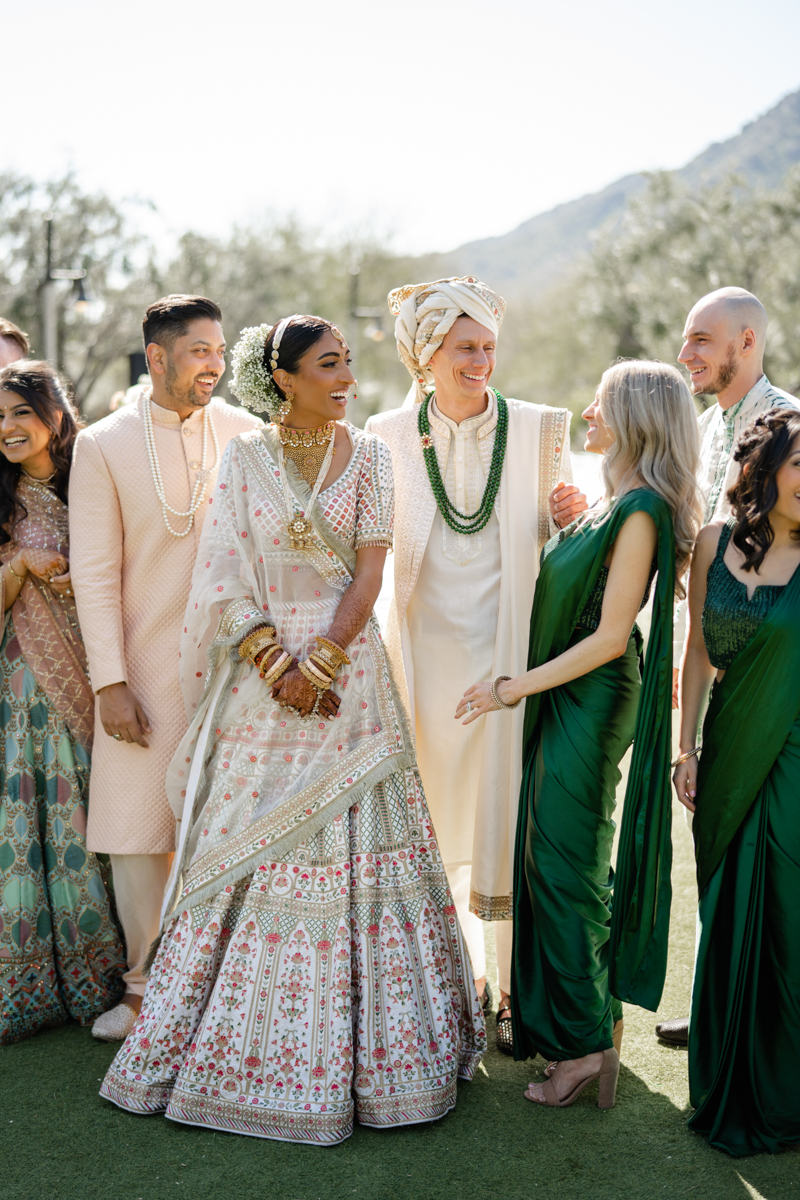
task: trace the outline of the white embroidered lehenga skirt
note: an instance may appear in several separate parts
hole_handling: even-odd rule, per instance
[[[177,1121],[277,1139],[332,1144],[350,1136],[354,1118],[370,1126],[392,1126],[431,1120],[445,1115],[456,1102],[456,1078],[471,1079],[486,1043],[483,1022],[471,982],[470,967],[415,770],[389,776],[282,862],[264,864],[251,876],[175,919],[164,934],[149,980],[142,1015],[107,1074],[100,1093],[128,1111],[164,1113]]]
[[[255,669],[229,649],[267,610],[283,647],[302,660],[328,627],[351,577],[332,548],[321,543],[302,553],[287,547],[283,493],[276,485],[277,467],[256,437],[232,442],[224,461],[198,561],[181,652],[185,696],[195,678],[205,690],[168,776],[168,793],[183,797],[183,836],[166,926],[150,974],[140,1017],[106,1075],[100,1094],[131,1112],[161,1112],[181,1122],[277,1139],[333,1145],[351,1134],[354,1119],[378,1128],[433,1120],[454,1106],[458,1078],[470,1079],[485,1048],[485,1028],[470,964],[375,617],[347,648],[350,665],[335,681],[341,705],[335,721],[303,721],[273,701]],[[376,441],[356,432],[354,458],[344,474],[322,497],[330,529],[371,537],[369,482],[381,450]],[[208,644],[213,639],[209,682],[201,685]]]

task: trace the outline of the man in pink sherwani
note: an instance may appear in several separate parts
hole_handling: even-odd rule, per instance
[[[76,441],[70,485],[71,572],[96,702],[97,719],[91,776],[87,844],[94,851],[111,855],[117,906],[127,945],[126,993],[121,1004],[96,1019],[93,1034],[105,1040],[125,1039],[139,1011],[145,987],[144,961],[160,926],[160,910],[175,840],[175,818],[165,795],[165,772],[188,725],[179,682],[179,643],[203,518],[222,454],[231,438],[260,424],[256,417],[211,397],[225,369],[225,346],[219,306],[200,296],[171,295],[148,307],[142,326],[152,386],[138,401],[83,430]]]

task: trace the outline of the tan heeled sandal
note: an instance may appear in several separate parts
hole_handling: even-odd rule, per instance
[[[624,1030],[624,1019],[622,1018],[614,1024],[612,1035],[613,1046],[621,1058],[621,1052]],[[558,1064],[558,1060],[551,1060],[543,1071],[547,1079],[551,1078]]]
[[[620,1065],[618,1052],[613,1047],[603,1051],[602,1061],[597,1071],[577,1082],[565,1096],[558,1096],[557,1085],[559,1078],[558,1063],[555,1070],[542,1086],[542,1098],[531,1097],[526,1090],[524,1095],[530,1102],[550,1107],[567,1107],[572,1105],[587,1085],[595,1080],[599,1080],[598,1108],[609,1109],[614,1107]]]

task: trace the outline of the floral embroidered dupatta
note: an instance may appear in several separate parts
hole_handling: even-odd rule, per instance
[[[277,707],[252,665],[239,661],[237,645],[246,632],[269,617],[284,648],[302,659],[313,647],[316,635],[327,631],[354,570],[356,546],[387,542],[391,528],[391,466],[387,448],[375,437],[350,429],[355,451],[345,471],[309,512],[310,492],[294,472],[287,474],[294,511],[305,511],[314,526],[313,544],[305,550],[292,550],[287,530],[288,515],[276,432],[269,428],[233,439],[223,458],[198,554],[181,647],[181,676],[191,725],[168,771],[167,788],[171,806],[181,821],[179,850],[164,912],[165,917],[192,907],[305,841],[390,774],[413,764],[410,741],[374,614],[347,651],[352,663],[339,674],[334,688],[342,704],[335,720],[300,720],[294,712]],[[336,512],[333,524],[323,517],[323,508]]]
[[[87,752],[91,752],[94,728],[94,697],[89,679],[86,655],[79,627],[74,596],[57,595],[32,575],[28,575],[11,609],[6,614],[3,581],[0,573],[0,603],[3,607],[3,623],[11,614],[15,633],[27,665],[58,715]],[[55,493],[41,484],[22,475],[16,491],[28,514],[10,530],[12,540],[0,548],[0,562],[7,564],[21,548],[55,550],[68,558],[68,509]]]

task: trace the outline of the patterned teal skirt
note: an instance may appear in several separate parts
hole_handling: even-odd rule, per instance
[[[71,1019],[86,1025],[117,1002],[125,990],[121,977],[126,968],[122,939],[116,922],[110,888],[110,865],[86,850],[89,759],[53,709],[25,662],[9,616],[0,648],[0,735],[2,739],[0,807],[0,1044],[14,1042]]]

